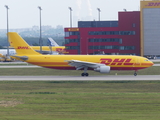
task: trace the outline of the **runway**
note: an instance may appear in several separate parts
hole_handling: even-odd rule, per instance
[[[115,81],[117,80],[122,81],[122,80],[126,81],[143,80],[160,80],[160,75],[136,75],[138,76],[130,75],[106,75],[104,76],[90,76],[86,77],[78,76],[0,76],[0,81]],[[12,66],[8,65],[4,66],[0,66],[0,68],[33,68],[35,67],[42,68],[38,66],[30,65],[27,64],[25,65]],[[160,64],[156,64],[153,66],[160,66]]]
[[[137,81],[143,80],[141,81],[148,80],[160,80],[160,75],[139,75],[135,76],[131,75],[109,75],[105,76],[90,76],[86,77],[76,76],[0,76],[0,81],[119,81],[117,80],[122,81],[132,81],[139,80]]]

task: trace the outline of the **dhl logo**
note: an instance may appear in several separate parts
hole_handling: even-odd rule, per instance
[[[69,28],[68,31],[79,31],[79,28]]]
[[[129,62],[133,59],[109,59],[103,58],[101,59],[100,60],[102,64],[111,65],[132,65],[134,64]]]
[[[17,49],[30,49],[30,47],[26,46],[18,46]]]
[[[155,2],[157,3],[151,2],[149,2],[148,5],[145,6],[160,6],[160,2]]]
[[[56,51],[62,51],[64,49],[60,48],[56,48]]]

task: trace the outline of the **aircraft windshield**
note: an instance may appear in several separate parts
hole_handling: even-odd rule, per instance
[[[146,59],[143,61],[149,61],[151,60]]]

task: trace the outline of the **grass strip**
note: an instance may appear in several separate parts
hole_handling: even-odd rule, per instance
[[[0,81],[0,115],[1,120],[9,119],[16,120],[20,119],[41,120],[96,120],[149,120],[153,119],[155,120],[159,120],[160,116],[160,81],[99,81],[101,82],[93,81]]]

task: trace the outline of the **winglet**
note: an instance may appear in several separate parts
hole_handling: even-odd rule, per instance
[[[33,50],[34,49],[27,44],[29,43],[26,43],[26,42],[18,33],[14,32],[8,32],[9,42],[12,47],[14,47],[14,48],[16,51],[17,55],[39,55],[41,54],[37,52]]]

